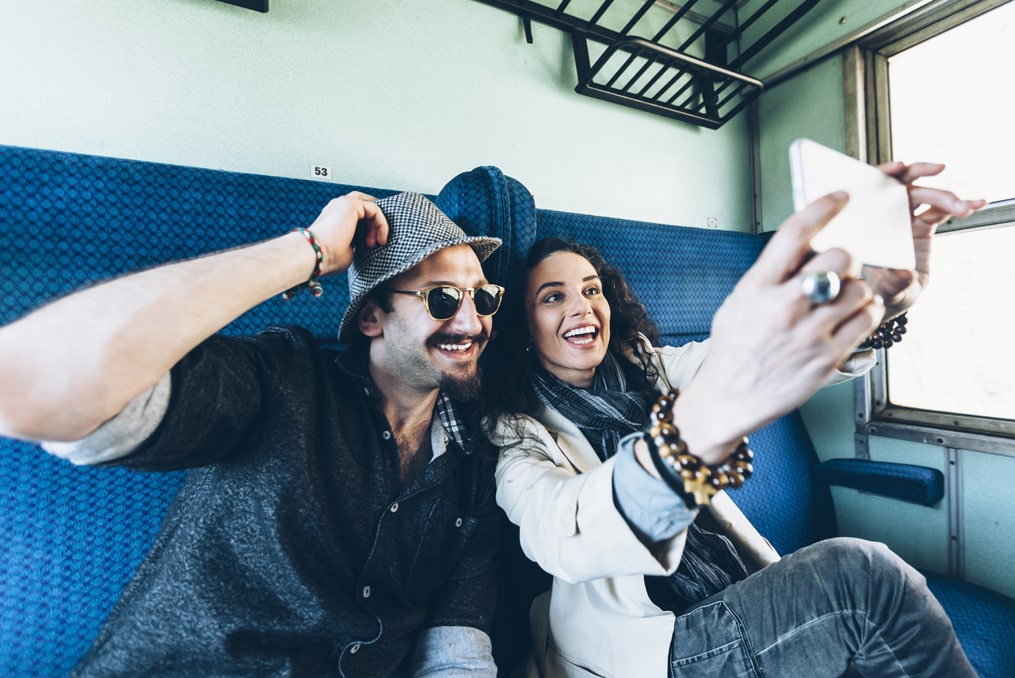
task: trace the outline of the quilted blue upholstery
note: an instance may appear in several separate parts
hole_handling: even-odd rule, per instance
[[[435,203],[454,221],[469,233],[487,233],[488,224],[497,224],[496,234],[504,243],[484,264],[485,273],[491,281],[505,286],[510,291],[517,288],[514,275],[522,270],[525,257],[536,236],[536,213],[533,198],[527,189],[518,181],[505,175],[497,167],[483,166],[457,176],[445,185],[435,199]]]
[[[0,322],[7,323],[45,301],[83,285],[150,266],[269,238],[310,223],[328,200],[351,190],[362,190],[381,197],[396,191],[228,172],[136,161],[124,161],[96,156],[0,146],[0,253],[0,297]],[[342,276],[326,280],[324,295],[318,299],[301,294],[288,303],[276,298],[251,310],[228,327],[227,332],[244,333],[258,330],[269,324],[302,324],[324,341],[336,341],[337,326],[348,300],[347,280]]]
[[[754,475],[741,488],[728,491],[731,496],[761,533],[766,536],[779,553],[786,554],[818,540],[834,536],[836,529],[831,493],[825,485],[813,482],[812,471],[817,456],[799,413],[793,412],[775,421],[749,436],[750,448],[755,452]]]
[[[930,588],[949,615],[961,644],[972,664],[981,678],[1012,678],[1015,674],[1015,601],[982,587],[936,573],[924,573]]]
[[[0,439],[0,513],[3,531],[0,553],[0,676],[63,676],[88,648],[120,592],[152,544],[163,515],[183,480],[182,474],[143,474],[129,471],[77,468],[41,453],[33,444]]]

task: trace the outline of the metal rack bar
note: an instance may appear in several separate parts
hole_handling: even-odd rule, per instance
[[[616,0],[600,0],[585,7],[594,11],[588,20],[577,15],[569,0],[476,0],[517,14],[526,21],[538,21],[570,33],[578,77],[576,92],[716,129],[745,107],[764,88],[761,82],[742,71],[743,66],[818,4],[818,0],[766,0],[741,20],[739,14],[747,4],[740,0],[716,0],[710,11],[702,11],[700,0],[631,0],[630,14],[619,31],[607,27],[603,22],[609,12],[615,21],[624,5]],[[633,36],[636,28],[653,8],[672,13],[650,39]],[[774,25],[749,44],[744,44],[748,31],[766,16],[773,17]],[[590,59],[590,42],[603,49],[593,65]],[[670,37],[669,43],[680,43],[675,49],[663,43]]]
[[[759,80],[714,65],[641,38],[626,38],[607,47],[594,65],[589,63],[587,40],[576,33],[574,43],[574,50],[579,73],[579,83],[575,90],[580,93],[673,118],[692,122],[715,130],[744,106],[748,100],[739,102],[727,111],[720,110],[718,101],[713,98],[705,97],[701,106],[679,108],[660,101],[656,98],[632,93],[623,89],[610,88],[594,80],[595,75],[619,52],[635,53],[663,67],[679,71],[682,76],[693,78],[710,77],[720,81],[733,80],[739,83],[738,90],[753,93],[762,91],[763,85]]]

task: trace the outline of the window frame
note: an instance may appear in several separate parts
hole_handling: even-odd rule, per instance
[[[876,164],[891,158],[891,126],[888,90],[888,59],[899,53],[1005,4],[1012,0],[948,0],[929,4],[924,10],[871,35],[847,53],[844,61],[847,101],[854,100],[858,103],[848,113],[847,129],[859,150]],[[887,375],[890,354],[882,349],[877,351],[877,365],[862,379],[854,380],[854,404],[856,419],[856,452],[858,457],[869,458],[868,437],[872,435],[909,440],[955,449],[964,449],[1015,456],[1015,420],[903,407],[891,403]],[[938,228],[939,233],[1002,227],[1015,227],[1015,199],[991,204],[971,217],[950,220]]]

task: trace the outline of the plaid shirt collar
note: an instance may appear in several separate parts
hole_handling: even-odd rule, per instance
[[[436,409],[444,430],[459,446],[467,454],[471,453],[470,447],[466,443],[466,427],[455,407],[452,400],[445,392],[441,391],[436,402]]]

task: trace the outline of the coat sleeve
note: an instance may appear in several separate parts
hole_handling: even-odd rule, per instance
[[[675,570],[686,538],[682,533],[666,544],[667,555],[661,558],[641,542],[618,511],[614,501],[612,479],[615,459],[579,474],[568,461],[549,432],[531,417],[518,416],[503,420],[498,424],[495,443],[502,447],[497,470],[497,501],[512,522],[519,526],[522,550],[547,572],[569,583],[634,574],[666,575]]]

